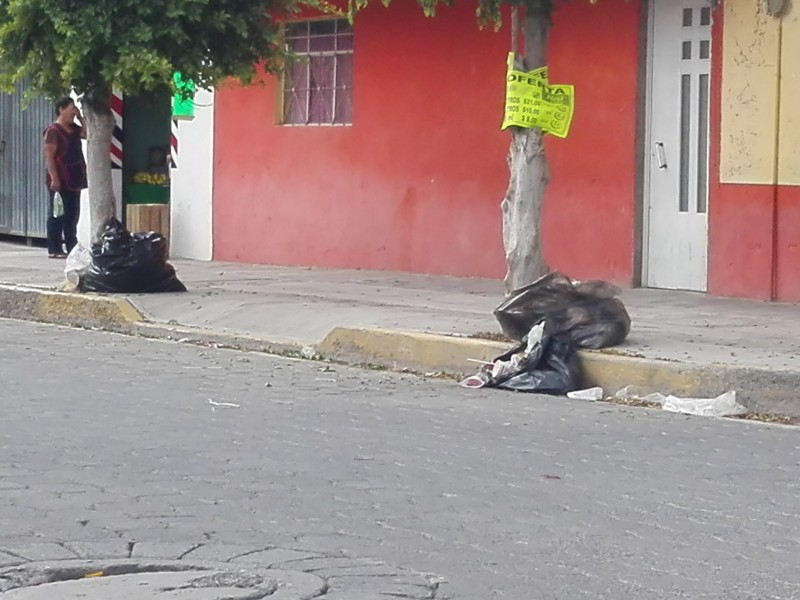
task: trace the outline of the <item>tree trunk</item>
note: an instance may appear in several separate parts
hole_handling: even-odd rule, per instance
[[[88,129],[87,150],[87,171],[89,187],[91,243],[99,242],[107,221],[116,215],[116,202],[113,189],[111,171],[110,150],[115,122],[110,107],[110,94],[97,93],[84,98],[84,118]]]
[[[508,158],[510,173],[509,187],[501,205],[503,217],[503,239],[508,269],[505,279],[507,292],[531,283],[549,271],[544,258],[541,236],[541,215],[546,185],[549,181],[549,171],[544,151],[542,130],[535,128],[531,129],[511,127],[512,137]],[[532,70],[546,65],[548,37],[551,25],[552,0],[530,0],[522,26],[525,49],[524,63],[515,66],[524,70]]]

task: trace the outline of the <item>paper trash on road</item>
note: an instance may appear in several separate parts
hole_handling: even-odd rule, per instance
[[[641,394],[633,385],[628,385],[614,394],[614,398],[619,400],[636,401],[657,404],[663,406],[667,398],[668,397],[658,392],[647,394]]]
[[[313,346],[304,346],[301,350],[300,354],[304,358],[310,360],[317,360],[321,358],[320,354],[317,351]]]
[[[736,401],[736,391],[729,391],[715,398],[708,399],[702,398],[678,398],[674,396],[668,396],[662,408],[667,411],[692,415],[720,417],[741,415],[746,413],[747,409]]]
[[[567,397],[571,399],[593,401],[598,401],[603,399],[604,395],[604,391],[602,387],[593,387],[591,388],[569,392],[568,391]]]
[[[239,404],[230,403],[226,402],[217,402],[211,399],[208,399],[209,404],[213,406],[214,407],[221,407],[240,408]]]
[[[729,391],[715,398],[681,398],[671,395],[664,395],[660,393],[642,394],[633,385],[628,385],[614,394],[614,398],[619,400],[636,401],[661,405],[662,409],[671,412],[700,416],[712,416],[719,417],[740,415],[746,413],[747,409],[736,402],[736,391]]]

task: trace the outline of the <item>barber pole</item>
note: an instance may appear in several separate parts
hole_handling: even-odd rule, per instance
[[[114,90],[112,94],[111,103],[111,109],[115,122],[110,151],[111,163],[112,169],[122,169],[123,163],[123,121],[124,105],[122,92]]]
[[[170,122],[172,123],[171,130],[171,143],[170,166],[173,168],[177,168],[178,164],[178,120],[174,119]]]

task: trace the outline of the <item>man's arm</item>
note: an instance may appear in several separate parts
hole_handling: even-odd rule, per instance
[[[57,141],[53,141],[51,137],[52,133],[48,132],[50,134],[46,137],[44,145],[44,153],[46,168],[51,180],[51,189],[55,191],[60,191],[60,180],[57,167],[56,160],[58,149],[58,145]]]
[[[80,136],[83,140],[87,138],[87,132],[83,116],[80,110],[77,106],[74,106],[76,120],[78,121],[80,129]]]

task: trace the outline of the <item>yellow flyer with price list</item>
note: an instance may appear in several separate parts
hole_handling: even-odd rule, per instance
[[[563,138],[567,137],[574,112],[574,85],[553,85],[548,82],[548,67],[544,67],[528,72],[514,69],[514,55],[510,52],[508,60],[508,68],[506,82],[506,95],[504,119],[501,127],[502,131],[511,126],[527,128],[539,127],[544,132]]]

